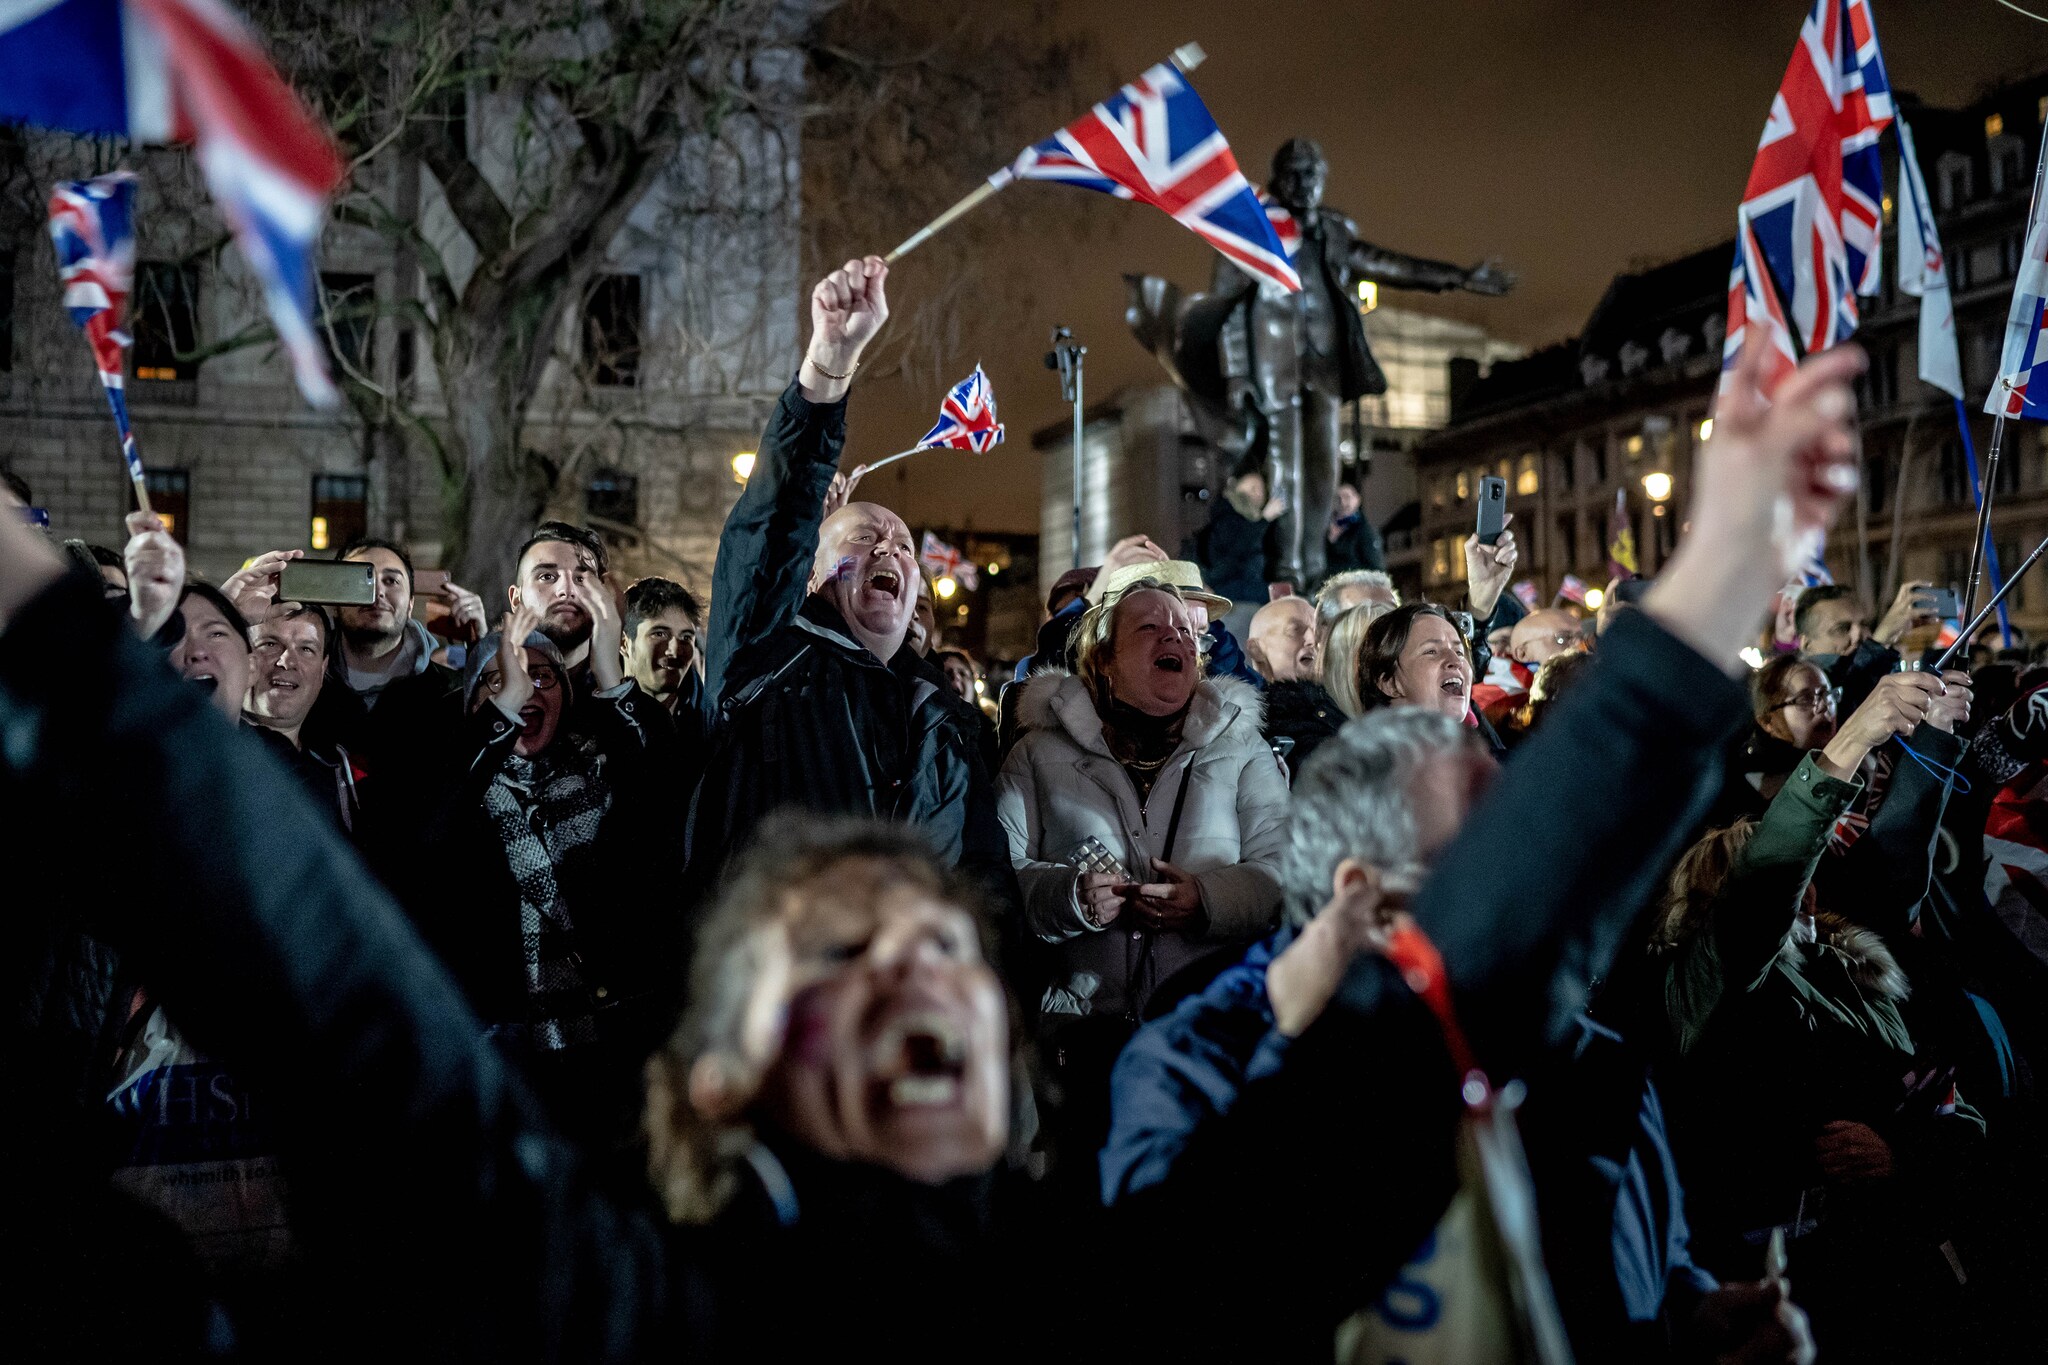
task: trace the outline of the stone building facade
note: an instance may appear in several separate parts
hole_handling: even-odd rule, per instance
[[[124,159],[141,174],[138,277],[127,393],[155,507],[170,513],[195,573],[217,581],[258,551],[288,548],[328,554],[362,530],[408,542],[422,566],[437,564],[442,545],[444,475],[432,443],[460,395],[442,394],[427,340],[390,306],[423,297],[415,267],[378,234],[332,221],[321,245],[320,268],[336,362],[405,399],[414,427],[368,426],[351,407],[320,413],[300,401],[277,346],[232,344],[264,321],[256,291],[182,153],[155,149]],[[716,138],[690,142],[612,242],[598,281],[565,320],[522,437],[559,475],[549,514],[598,526],[611,541],[617,574],[661,573],[706,592],[718,531],[740,488],[733,457],[749,450],[797,360],[799,153],[796,126],[751,117],[727,119]],[[132,496],[87,347],[63,311],[39,202],[50,182],[111,168],[103,146],[40,134],[24,141],[23,170],[0,209],[0,465],[26,479],[58,535],[119,547]],[[400,214],[415,213],[460,288],[474,260],[433,179],[418,163],[387,152],[366,171],[374,192]],[[473,91],[464,122],[472,156],[510,201],[518,192],[515,148],[478,144],[479,132],[516,123]],[[794,54],[768,55],[763,78],[800,85],[802,64]],[[504,585],[469,584],[495,604]]]

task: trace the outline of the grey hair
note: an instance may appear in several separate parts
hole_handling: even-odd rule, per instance
[[[1427,766],[1468,750],[1475,741],[1471,732],[1456,720],[1423,707],[1383,707],[1347,722],[1337,735],[1320,745],[1296,778],[1292,792],[1286,846],[1280,862],[1285,914],[1290,924],[1303,925],[1330,899],[1336,869],[1344,859],[1351,858],[1389,870],[1414,862],[1416,835],[1411,792],[1416,776]]]
[[[1338,602],[1338,594],[1347,587],[1364,586],[1384,588],[1393,596],[1393,606],[1401,606],[1401,597],[1389,574],[1381,570],[1355,569],[1333,574],[1320,585],[1315,596],[1318,638],[1326,636],[1330,628],[1348,608]]]

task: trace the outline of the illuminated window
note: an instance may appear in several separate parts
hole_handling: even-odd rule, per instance
[[[1987,116],[1984,123],[1985,134],[1986,138],[1995,138],[2003,134],[2005,125],[2002,114],[1995,112]]]
[[[1644,449],[1645,443],[1644,437],[1639,433],[1628,437],[1625,443],[1625,450],[1630,459],[1639,458]]]
[[[1513,472],[1514,465],[1512,459],[1504,457],[1498,461],[1494,471],[1495,475],[1505,487],[1512,488],[1515,482]]]
[[[145,381],[188,381],[196,377],[196,362],[179,359],[198,349],[198,272],[195,265],[146,260],[137,264],[134,280],[135,296],[132,312],[132,361],[134,378]]]
[[[190,472],[182,469],[145,469],[144,480],[152,511],[159,516],[174,539],[181,545],[189,545]]]
[[[1468,501],[1472,495],[1472,481],[1473,477],[1470,471],[1460,469],[1455,475],[1455,498],[1460,502]]]
[[[1370,313],[1378,307],[1378,284],[1372,281],[1360,281],[1357,287],[1360,313]]]
[[[335,551],[368,532],[367,502],[368,496],[367,477],[359,475],[320,474],[312,478],[311,507],[308,544],[313,551]]]
[[[1446,505],[1447,497],[1444,477],[1439,476],[1430,480],[1430,497],[1432,508],[1441,509]]]
[[[1523,455],[1520,459],[1518,471],[1513,485],[1516,493],[1521,496],[1532,496],[1538,493],[1540,485],[1539,456],[1534,452]]]
[[[1439,538],[1432,542],[1432,578],[1440,582],[1449,575],[1447,549],[1447,540]]]

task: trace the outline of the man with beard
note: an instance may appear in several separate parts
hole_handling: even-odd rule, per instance
[[[845,442],[845,396],[860,355],[887,318],[884,262],[874,257],[850,262],[818,284],[811,297],[813,333],[796,381],[785,391],[761,438],[754,471],[722,531],[714,575],[705,685],[716,709],[711,755],[691,819],[689,855],[693,880],[706,886],[767,813],[782,806],[898,819],[919,826],[947,861],[969,871],[1004,903],[1014,903],[1015,882],[980,746],[979,715],[947,686],[942,673],[907,643],[921,584],[915,540],[900,516],[871,502],[852,502],[821,516]]]
[[[554,643],[563,656],[577,700],[618,685],[623,677],[620,651],[623,629],[609,586],[607,554],[601,539],[586,529],[556,520],[539,524],[516,558],[515,583],[508,588],[509,605],[515,612],[525,606],[540,615],[539,630]]]

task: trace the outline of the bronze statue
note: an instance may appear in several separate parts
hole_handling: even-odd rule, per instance
[[[1288,505],[1277,526],[1267,577],[1307,589],[1323,577],[1326,537],[1338,475],[1341,405],[1361,397],[1386,392],[1387,384],[1366,340],[1355,292],[1358,281],[1437,292],[1460,288],[1495,297],[1507,293],[1515,279],[1489,262],[1469,269],[1394,252],[1357,240],[1351,219],[1321,205],[1328,165],[1318,143],[1296,137],[1276,152],[1267,192],[1270,201],[1289,211],[1301,234],[1293,262],[1304,286],[1297,295],[1264,285],[1219,255],[1211,292],[1181,299],[1173,284],[1157,277],[1126,277],[1133,291],[1127,317],[1135,333],[1198,404],[1220,449],[1237,458],[1261,447],[1267,488]]]

